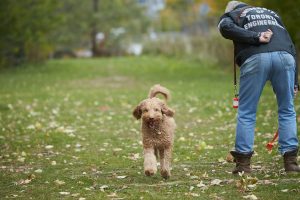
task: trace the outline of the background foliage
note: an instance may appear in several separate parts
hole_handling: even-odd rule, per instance
[[[33,61],[45,59],[49,51],[51,45],[50,40],[50,32],[54,30],[60,22],[57,15],[57,10],[59,6],[59,1],[55,0],[42,0],[44,1],[28,0],[21,1],[15,0],[1,0],[0,5],[0,65],[4,65],[8,64],[13,65],[19,64],[25,61]]]
[[[124,50],[128,44],[137,42],[144,44],[144,53],[157,54],[164,54],[170,56],[190,56],[201,58],[208,56],[225,65],[231,63],[231,43],[221,38],[216,28],[218,21],[224,10],[227,0],[165,0],[165,7],[154,17],[147,16],[147,7],[139,4],[137,0],[116,0],[112,1],[100,0],[67,0],[63,1],[55,0],[45,0],[41,1],[35,0],[1,0],[0,5],[0,66],[13,66],[28,62],[36,62],[45,60],[54,53],[58,51],[76,51],[82,49],[93,49],[93,39],[97,33],[101,33],[106,37],[94,50],[94,55],[99,56],[124,55]],[[299,1],[259,0],[245,0],[245,2],[255,6],[264,6],[274,10],[280,14],[299,50],[300,36],[299,28],[300,24]],[[205,3],[210,6],[208,15],[199,14],[199,6]],[[151,31],[157,33],[157,40],[150,40],[148,35]]]

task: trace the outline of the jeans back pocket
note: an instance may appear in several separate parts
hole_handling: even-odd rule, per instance
[[[279,52],[279,56],[283,66],[285,70],[295,69],[295,60],[293,56],[289,53],[284,51],[280,51],[282,52]]]
[[[260,58],[260,54],[255,54],[250,57],[241,65],[240,70],[240,75],[241,77],[252,74],[257,73],[259,70]]]

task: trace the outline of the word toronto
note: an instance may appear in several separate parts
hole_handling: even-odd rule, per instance
[[[244,25],[245,30],[246,29],[249,29],[253,27],[260,26],[266,26],[271,25],[281,27],[279,28],[286,29],[280,25],[276,19],[275,17],[276,17],[280,18],[278,16],[274,11],[269,10],[265,8],[256,7],[254,8],[250,8],[246,9],[242,12],[241,17],[246,17],[249,22]],[[248,11],[249,12],[254,10],[257,14],[253,14],[247,15]],[[276,16],[274,17],[272,15]]]

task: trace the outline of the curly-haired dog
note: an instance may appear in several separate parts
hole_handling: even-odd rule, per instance
[[[165,102],[155,96],[158,94],[162,94],[166,100],[170,99],[170,95],[169,90],[159,85],[154,85],[150,90],[148,97],[149,98],[144,100],[134,109],[133,114],[136,119],[142,118],[142,123],[141,128],[143,144],[144,152],[144,171],[147,176],[153,176],[157,171],[157,163],[156,158],[158,158],[158,153],[160,160],[161,174],[165,179],[169,178],[171,174],[170,169],[172,150],[174,137],[174,133],[176,126],[174,118],[174,111],[167,106]]]

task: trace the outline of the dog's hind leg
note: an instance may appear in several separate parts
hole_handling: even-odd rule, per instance
[[[155,174],[157,171],[157,163],[155,154],[154,149],[155,148],[145,148],[144,151],[144,171],[147,176],[151,176]]]
[[[170,169],[171,159],[172,148],[170,147],[171,148],[164,149],[160,149],[160,158],[161,172],[161,176],[166,179],[168,179],[171,175]]]

